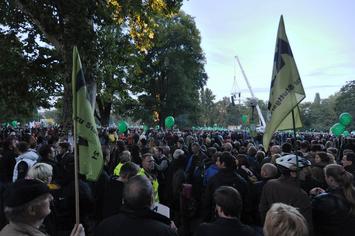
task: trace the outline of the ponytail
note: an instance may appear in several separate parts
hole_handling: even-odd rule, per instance
[[[334,179],[342,190],[345,198],[348,203],[350,204],[351,209],[351,213],[354,217],[355,215],[355,190],[352,184],[353,182],[353,175],[350,173],[344,170],[345,169],[341,166],[336,164],[330,164],[325,167],[325,174],[327,177],[330,176],[334,178]]]

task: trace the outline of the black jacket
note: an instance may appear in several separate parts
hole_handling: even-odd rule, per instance
[[[157,213],[149,209],[145,209],[135,210],[129,208],[125,206],[122,206],[120,213],[116,215],[110,217],[101,222],[97,227],[95,231],[95,236],[114,236],[118,235],[123,236],[175,236],[178,234],[169,227],[170,220],[164,216]]]
[[[196,231],[195,236],[230,236],[234,235],[249,236],[254,236],[258,234],[253,230],[253,229],[246,225],[242,224],[239,220],[240,219],[234,219],[218,218],[215,222],[211,223],[204,223],[199,226]]]
[[[113,215],[114,215],[118,214],[120,209],[122,205],[123,193],[124,183],[120,181],[115,177],[112,177],[105,187],[103,200],[102,211],[103,218],[107,218]]]
[[[312,203],[313,219],[315,235],[330,236],[340,236],[355,235],[355,216],[350,214],[351,209],[349,204],[346,200],[341,190],[331,190],[326,193],[319,195],[313,199]]]
[[[221,186],[231,186],[238,190],[242,198],[243,202],[243,211],[246,210],[246,206],[247,196],[249,193],[247,183],[241,176],[234,171],[229,169],[220,169],[217,174],[212,177],[207,185],[203,200],[202,216],[205,221],[211,221],[213,218],[213,214],[212,216],[214,204],[213,197],[215,190]]]

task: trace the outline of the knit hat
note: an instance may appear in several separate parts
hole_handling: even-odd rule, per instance
[[[49,189],[46,184],[43,183],[37,180],[31,179],[21,179],[12,184],[5,190],[4,197],[4,205],[10,207],[15,207],[20,206],[29,202],[44,194],[49,193]]]

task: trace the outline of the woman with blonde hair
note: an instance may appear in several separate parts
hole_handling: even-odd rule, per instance
[[[309,232],[307,226],[306,220],[298,210],[292,206],[281,203],[274,203],[268,211],[266,215],[265,222],[263,230],[265,236],[308,236]]]
[[[52,180],[53,168],[51,165],[44,163],[36,163],[36,164],[32,166],[29,170],[27,174],[27,178],[32,179],[36,179],[46,184],[50,184]]]

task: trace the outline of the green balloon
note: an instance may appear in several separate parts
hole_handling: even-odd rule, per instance
[[[120,121],[118,125],[119,131],[119,132],[124,133],[127,131],[128,127],[128,126],[127,122],[123,121]]]
[[[332,126],[331,131],[335,136],[339,136],[340,135],[345,131],[345,127],[344,125],[340,123],[337,123]]]
[[[242,115],[242,123],[245,124],[247,123],[248,117],[247,115]]]
[[[143,129],[145,132],[148,131],[149,127],[147,125],[143,125]]]
[[[352,116],[347,112],[342,113],[339,117],[339,122],[345,126],[348,126],[352,121]]]
[[[174,122],[175,122],[173,117],[172,116],[168,116],[167,118],[166,116],[165,122],[165,126],[168,128],[172,128],[174,126]]]
[[[343,133],[344,138],[345,137],[348,137],[350,135],[349,131],[345,130]]]
[[[15,120],[11,122],[11,126],[16,127],[17,127],[17,120],[16,122]]]

